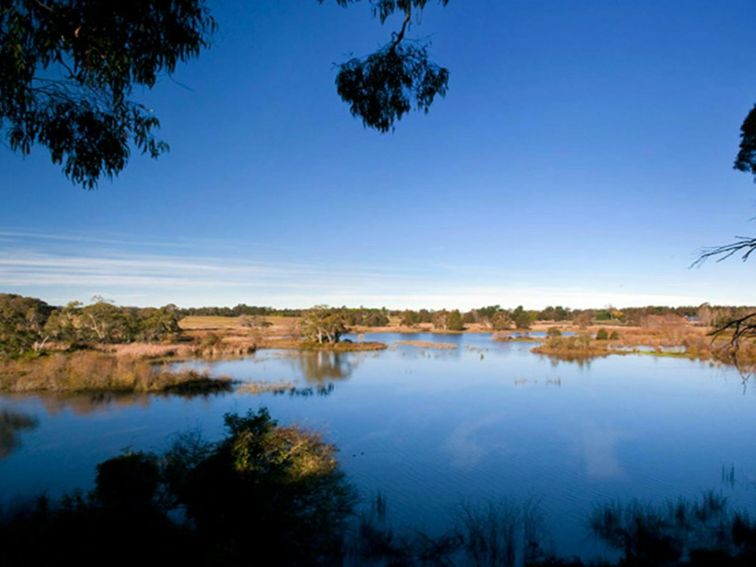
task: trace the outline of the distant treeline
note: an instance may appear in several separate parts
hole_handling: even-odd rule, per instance
[[[392,310],[385,308],[352,308],[344,306],[337,308],[346,318],[349,325],[376,326],[388,325],[391,317],[399,320],[402,325],[411,326],[426,323],[438,328],[448,328],[447,318],[452,317],[451,326],[456,326],[456,313],[461,316],[462,324],[478,323],[495,328],[505,329],[514,327],[526,328],[535,321],[551,321],[561,323],[589,324],[593,322],[615,322],[630,325],[641,325],[648,316],[673,316],[682,317],[708,326],[717,324],[746,313],[756,311],[755,306],[715,306],[704,304],[697,306],[683,306],[679,307],[655,306],[619,308],[609,307],[598,309],[572,309],[561,306],[549,306],[541,310],[528,310],[520,306],[513,309],[503,308],[499,305],[486,306],[466,311],[441,309],[437,310],[422,309],[416,310]],[[195,316],[214,316],[235,317],[244,316],[301,317],[308,309],[293,309],[239,304],[233,307],[205,307],[175,308],[180,317]]]
[[[302,315],[302,310],[298,309],[280,309],[271,307],[259,306],[252,306],[244,304],[239,304],[233,307],[199,307],[179,308],[177,311],[181,317],[194,316],[217,316],[228,317],[251,316],[275,316],[298,317]]]
[[[402,325],[413,326],[423,323],[431,323],[434,327],[451,329],[450,323],[457,324],[457,314],[461,316],[462,325],[471,324],[479,324],[494,330],[504,330],[513,328],[526,329],[536,321],[567,323],[584,326],[596,323],[610,323],[637,326],[664,321],[671,322],[685,320],[707,326],[719,326],[733,319],[756,311],[756,306],[713,306],[706,303],[699,306],[683,306],[679,307],[655,306],[620,308],[609,307],[601,309],[572,309],[559,306],[549,306],[542,310],[528,310],[520,306],[514,309],[507,309],[497,305],[487,306],[464,312],[441,310],[405,310],[388,312],[392,316],[398,316]]]
[[[491,305],[465,311],[441,309],[392,309],[342,306],[337,308],[346,318],[349,325],[361,325],[369,327],[379,327],[390,324],[390,317],[398,319],[403,325],[412,326],[427,322],[439,328],[448,326],[445,321],[453,313],[459,313],[463,324],[477,323],[504,329],[513,327],[526,328],[535,321],[552,321],[558,323],[584,323],[612,321],[629,325],[641,325],[648,316],[661,316],[672,315],[700,322],[705,325],[714,325],[742,314],[754,312],[756,307],[711,305],[706,303],[702,305],[688,305],[681,307],[668,307],[661,305],[653,305],[645,307],[634,307],[594,309],[572,309],[558,305],[539,310],[525,309],[521,306],[511,309],[504,308],[499,305]],[[271,317],[301,317],[307,309],[290,309],[241,304],[231,307],[197,307],[175,308],[180,318],[192,315],[224,317],[258,316]]]

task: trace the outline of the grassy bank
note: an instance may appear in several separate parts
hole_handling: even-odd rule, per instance
[[[697,329],[686,332],[666,333],[656,330],[633,329],[612,340],[599,340],[586,333],[567,337],[563,336],[549,337],[540,345],[532,349],[532,352],[565,361],[584,360],[611,355],[639,354],[653,356],[689,359],[735,365],[745,369],[756,367],[756,344],[749,342],[742,343],[737,350],[732,345],[728,337],[711,337]],[[678,347],[680,351],[667,350]]]
[[[11,392],[50,392],[81,393],[86,392],[194,394],[227,391],[232,388],[232,381],[227,378],[211,378],[208,374],[191,370],[172,372],[162,368],[157,368],[147,360],[93,351],[79,351],[72,353],[55,353],[31,359],[7,361],[0,363],[0,391]]]

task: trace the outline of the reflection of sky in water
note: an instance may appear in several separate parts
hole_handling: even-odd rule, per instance
[[[334,385],[329,395],[300,396],[235,394],[196,399],[138,396],[92,398],[0,397],[0,409],[36,418],[38,426],[14,430],[13,445],[0,462],[0,485],[4,499],[51,489],[52,494],[92,483],[95,463],[126,448],[160,450],[176,432],[198,429],[211,439],[222,435],[222,415],[227,412],[245,412],[265,404],[279,420],[315,428],[339,446],[343,468],[366,496],[381,490],[388,498],[389,515],[400,527],[416,525],[432,531],[444,529],[456,504],[494,497],[540,498],[556,542],[565,553],[578,553],[590,545],[584,521],[594,505],[607,500],[637,498],[659,501],[680,496],[695,497],[707,489],[719,490],[735,504],[756,509],[756,457],[748,433],[756,424],[753,389],[744,390],[736,371],[681,359],[632,355],[598,359],[587,365],[557,363],[530,353],[533,343],[496,343],[487,335],[419,335],[407,336],[365,336],[364,340],[444,341],[457,347],[444,350],[393,344],[387,351],[342,354],[262,351],[247,359],[191,364],[244,381],[291,381],[301,388]],[[735,482],[723,483],[722,467],[734,467]]]
[[[595,423],[588,421],[579,428],[572,440],[575,444],[575,450],[583,462],[583,472],[588,479],[594,479],[621,480],[627,477],[623,470],[617,453],[618,445],[627,435],[617,429],[599,426]]]
[[[455,427],[446,440],[445,447],[452,459],[450,465],[459,469],[473,470],[488,455],[500,448],[496,443],[485,443],[481,437],[484,430],[500,425],[503,420],[504,415],[492,414],[476,420],[461,423]],[[500,444],[504,445],[505,435],[500,434]]]

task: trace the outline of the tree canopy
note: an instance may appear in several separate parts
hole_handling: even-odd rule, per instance
[[[173,73],[178,64],[198,56],[209,44],[217,23],[204,0],[143,0],[109,3],[95,0],[0,0],[0,128],[11,149],[27,156],[35,145],[47,148],[54,164],[61,164],[65,175],[75,184],[92,190],[103,176],[111,178],[124,169],[133,150],[157,158],[170,147],[155,135],[161,123],[153,111],[133,98],[136,88],[153,88],[160,75]],[[408,42],[406,36],[414,18],[429,0],[369,0],[375,16],[384,24],[394,12],[404,14],[403,23],[387,45],[365,58],[352,58],[340,66],[336,80],[337,92],[364,125],[384,133],[393,129],[396,122],[413,108],[427,112],[436,96],[446,94],[449,72],[429,60],[427,46]],[[335,0],[343,8],[361,0]],[[449,0],[438,0],[444,6]]]
[[[137,0],[130,2],[105,3],[97,0],[0,0],[0,129],[12,150],[28,155],[35,144],[47,148],[54,163],[61,164],[65,175],[75,184],[92,189],[103,176],[111,178],[124,169],[133,150],[157,158],[170,147],[155,135],[161,123],[152,111],[132,97],[136,87],[153,88],[159,75],[173,73],[177,64],[198,56],[209,44],[217,23],[204,0]],[[428,4],[449,5],[447,0],[333,0],[342,7],[363,2],[370,4],[374,16],[384,25],[394,14],[403,18],[386,45],[364,57],[353,57],[338,66],[336,81],[337,92],[364,126],[385,133],[393,130],[397,122],[413,110],[428,112],[436,97],[447,95],[450,70],[431,61],[427,45],[407,37],[411,27]],[[741,125],[741,142],[733,167],[756,175],[756,105]]]
[[[172,73],[178,63],[197,56],[208,44],[216,23],[202,0],[158,0],[108,3],[95,0],[0,0],[0,125],[12,149],[26,156],[34,145],[46,146],[54,163],[62,164],[65,175],[86,188],[93,188],[102,176],[112,177],[124,168],[133,148],[155,158],[168,149],[168,145],[154,136],[160,121],[147,107],[131,98],[135,87],[153,88],[160,73]]]
[[[741,171],[750,173],[756,176],[756,105],[754,105],[741,126],[741,141],[739,149],[734,165],[735,168]]]
[[[430,61],[427,46],[415,43],[407,44],[406,35],[412,23],[413,12],[418,13],[424,9],[429,0],[370,0],[374,15],[379,18],[382,24],[397,11],[403,15],[402,27],[392,34],[391,40],[387,45],[364,58],[355,57],[340,65],[336,81],[338,93],[350,106],[351,113],[362,120],[364,125],[384,133],[393,129],[397,121],[414,108],[427,113],[436,96],[446,96],[450,71]],[[336,0],[339,5],[346,6],[361,0]],[[441,5],[446,6],[449,0],[438,0]]]

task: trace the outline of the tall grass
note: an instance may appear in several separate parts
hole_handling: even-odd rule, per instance
[[[587,333],[573,336],[550,336],[540,345],[532,349],[532,352],[546,355],[563,360],[583,360],[602,356],[606,356],[611,353],[607,347],[607,341],[594,341]]]
[[[227,379],[211,379],[208,374],[189,370],[176,373],[158,367],[143,359],[109,354],[95,351],[80,351],[69,354],[57,353],[30,360],[20,360],[6,361],[0,364],[0,390],[15,392],[47,391],[54,392],[111,392],[115,393],[138,392],[164,392],[187,393],[203,389],[207,390],[228,389],[231,382]]]

